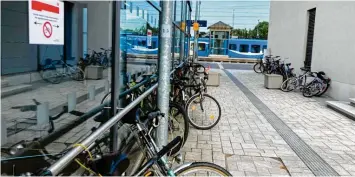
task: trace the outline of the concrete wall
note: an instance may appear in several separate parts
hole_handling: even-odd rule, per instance
[[[309,1],[311,2],[301,1],[296,2],[288,1],[271,1],[270,8],[270,21],[268,41],[268,45],[272,55],[278,55],[291,58],[289,60],[298,73],[300,72],[299,68],[303,66],[305,55],[306,42],[308,22],[308,10],[316,7],[315,32],[313,45],[312,64],[312,71],[324,71],[332,80],[331,87],[327,95],[339,100],[346,100],[350,97],[355,97],[355,80],[354,76],[355,66],[355,25],[354,21],[355,13],[355,2],[329,2]]]
[[[37,45],[31,45],[28,43],[29,39],[28,34],[28,3],[25,1],[2,1],[1,4],[1,54],[1,74],[9,74],[19,72],[23,72],[32,71],[37,69]]]
[[[88,45],[88,49],[94,50],[98,52],[101,52],[100,48],[111,48],[111,38],[112,34],[111,30],[112,26],[112,20],[111,15],[112,11],[111,2],[107,1],[88,1],[87,4],[87,32],[88,36],[87,39]]]

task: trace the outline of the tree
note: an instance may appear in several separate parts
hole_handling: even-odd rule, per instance
[[[269,23],[265,21],[261,22],[260,22],[253,28],[255,29],[245,29],[247,28],[241,29],[237,28],[232,30],[232,35],[242,39],[267,39],[268,35],[268,25]]]
[[[262,21],[264,22],[260,22],[255,26],[254,31],[255,31],[259,34],[259,38],[262,39],[267,39],[268,35],[268,29],[269,23],[266,21]]]

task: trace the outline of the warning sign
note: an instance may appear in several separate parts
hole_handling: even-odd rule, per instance
[[[63,45],[64,43],[64,3],[59,0],[28,0],[29,8],[29,44],[42,44]]]

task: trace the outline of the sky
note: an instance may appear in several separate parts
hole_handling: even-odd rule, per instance
[[[254,28],[258,21],[258,20],[263,21],[269,21],[269,7],[270,2],[265,0],[261,1],[217,1],[219,0],[211,1],[212,0],[207,1],[201,0],[200,20],[207,20],[207,27],[219,21],[221,21],[233,27],[233,9],[234,11],[234,28]],[[193,3],[193,8],[192,19],[196,18],[195,17],[195,3]],[[200,28],[200,31],[207,31],[207,28]]]

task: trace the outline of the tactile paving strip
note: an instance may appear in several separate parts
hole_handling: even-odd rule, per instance
[[[339,174],[326,162],[309,146],[289,127],[274,113],[258,98],[246,87],[234,76],[227,70],[223,70],[227,75],[234,83],[246,96],[252,103],[261,113],[265,118],[273,127],[280,135],[305,164],[311,170],[314,175],[319,176],[339,176]]]

